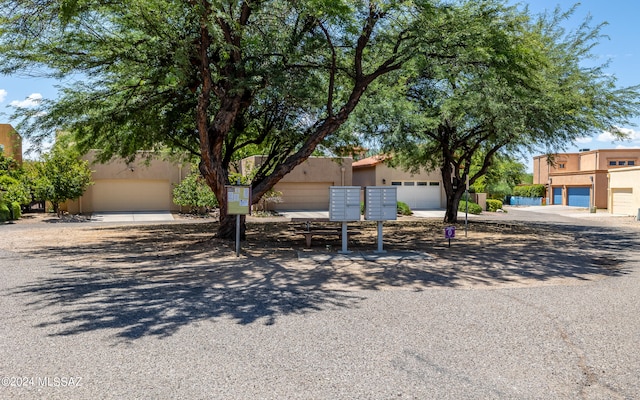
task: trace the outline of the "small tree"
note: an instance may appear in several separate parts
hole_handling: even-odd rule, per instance
[[[92,183],[91,178],[91,172],[87,160],[81,160],[79,152],[72,146],[62,141],[56,143],[52,150],[43,156],[43,162],[38,165],[39,178],[38,183],[39,190],[38,197],[51,202],[56,213],[60,216],[60,204],[68,200],[76,199],[81,196]]]

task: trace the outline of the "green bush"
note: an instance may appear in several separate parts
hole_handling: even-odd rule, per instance
[[[477,214],[481,214],[482,210],[481,206],[476,203],[469,201],[468,204],[468,213],[477,215]],[[461,212],[466,212],[467,210],[467,202],[463,201],[460,201],[458,209]]]
[[[540,184],[535,185],[528,185],[516,186],[513,191],[513,196],[533,198],[538,197],[545,197],[545,186]]]
[[[17,202],[12,202],[11,205],[12,218],[13,220],[17,220],[21,218],[21,207],[19,203]]]
[[[398,214],[407,216],[413,214],[410,208],[406,203],[402,202],[397,202],[397,212]]]
[[[0,203],[0,222],[4,222],[9,220],[10,218],[10,212],[8,207],[5,203],[1,202]]]
[[[498,200],[491,199],[487,199],[486,202],[486,207],[488,211],[493,212],[503,208],[503,204],[502,201]]]

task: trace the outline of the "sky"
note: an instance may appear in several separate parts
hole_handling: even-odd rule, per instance
[[[608,60],[610,64],[606,72],[616,76],[619,87],[626,87],[640,84],[640,23],[637,23],[637,17],[640,13],[640,2],[627,0],[582,0],[572,19],[563,24],[568,29],[574,28],[590,14],[593,18],[593,23],[607,22],[602,32],[607,35],[593,51],[594,55],[603,63]],[[0,76],[0,122],[13,123],[7,117],[15,107],[31,107],[43,98],[55,99],[58,93],[56,87],[58,82],[41,78],[30,78],[18,76]],[[566,150],[572,152],[587,148],[592,150],[610,148],[640,148],[640,116],[632,120],[633,125],[620,126],[621,129],[629,134],[630,139],[625,141],[612,141],[611,135],[606,132],[598,132],[580,139]],[[519,3],[528,5],[531,12],[535,14],[554,9],[559,5],[563,10],[569,9],[577,1],[549,0],[537,0],[525,1],[509,0],[511,4]],[[530,168],[532,164],[532,160],[527,160]]]

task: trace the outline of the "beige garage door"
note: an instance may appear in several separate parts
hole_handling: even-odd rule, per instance
[[[94,211],[157,211],[170,210],[171,206],[171,189],[169,181],[163,180],[97,180],[92,187],[92,207]]]
[[[616,214],[631,215],[636,215],[637,211],[637,207],[634,207],[633,200],[633,195],[632,188],[614,188],[612,190],[613,196],[612,213]]]
[[[282,192],[283,203],[275,204],[274,208],[280,210],[329,210],[329,187],[332,186],[332,182],[321,183],[278,183],[273,189]]]

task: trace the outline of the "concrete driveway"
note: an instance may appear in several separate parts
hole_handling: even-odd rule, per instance
[[[105,212],[93,213],[91,216],[91,222],[150,222],[173,221],[174,219],[170,211],[146,211],[144,212]]]

